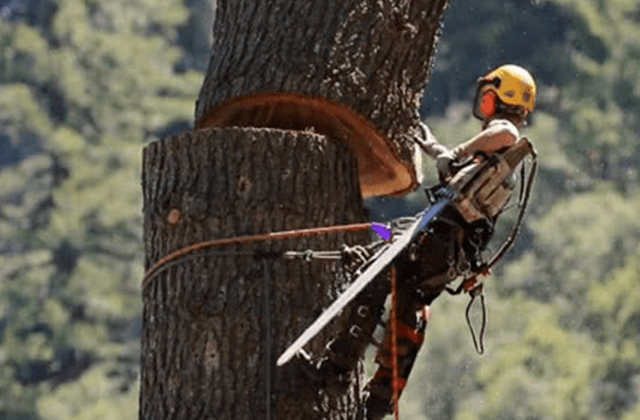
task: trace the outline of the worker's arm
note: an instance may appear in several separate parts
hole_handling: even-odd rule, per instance
[[[475,154],[477,152],[482,152],[490,154],[509,146],[515,143],[519,136],[518,129],[510,122],[506,120],[495,120],[490,123],[488,127],[470,140],[456,147],[453,151],[453,155],[458,159]]]

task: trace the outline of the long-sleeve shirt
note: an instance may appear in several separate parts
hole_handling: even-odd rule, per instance
[[[451,151],[452,157],[459,159],[473,154],[480,151],[490,154],[505,147],[512,145],[519,137],[519,132],[516,126],[508,120],[504,119],[494,119],[488,123],[487,127],[477,135],[468,141],[457,146]],[[414,139],[424,153],[436,159],[443,154],[449,152],[447,148],[439,143],[426,124],[420,122],[420,126],[421,136]]]
[[[486,128],[477,135],[466,142],[459,145],[451,151],[455,159],[459,159],[472,155],[478,151],[490,154],[509,146],[515,143],[519,137],[519,132],[517,128],[513,123],[506,119],[494,119],[487,124]]]

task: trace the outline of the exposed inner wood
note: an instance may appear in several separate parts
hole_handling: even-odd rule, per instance
[[[349,147],[356,156],[362,197],[392,194],[403,194],[411,190],[417,183],[415,171],[399,158],[392,145],[391,141],[377,131],[372,124],[345,105],[325,98],[293,93],[271,92],[240,96],[223,102],[211,110],[196,123],[196,128],[233,127],[264,127],[313,132],[326,136]]]

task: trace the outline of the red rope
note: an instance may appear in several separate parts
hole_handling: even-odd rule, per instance
[[[370,228],[370,223],[356,223],[352,224],[323,227],[294,230],[267,233],[220,239],[199,242],[179,249],[170,253],[156,261],[146,272],[142,280],[142,290],[146,288],[150,280],[159,274],[161,268],[170,262],[190,253],[204,249],[233,244],[238,244],[279,239],[284,239],[296,237],[360,230],[364,230]]]
[[[394,419],[399,420],[399,412],[398,401],[399,399],[398,392],[401,386],[399,379],[399,374],[398,370],[397,357],[398,352],[397,348],[396,301],[396,267],[392,265],[390,268],[390,300],[391,298],[390,307],[391,349],[392,381],[392,393],[393,405]]]

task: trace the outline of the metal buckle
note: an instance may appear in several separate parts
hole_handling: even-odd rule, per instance
[[[352,325],[350,329],[349,330],[349,334],[355,338],[357,339],[361,338],[359,336],[360,333],[361,335],[363,329],[356,325]]]

